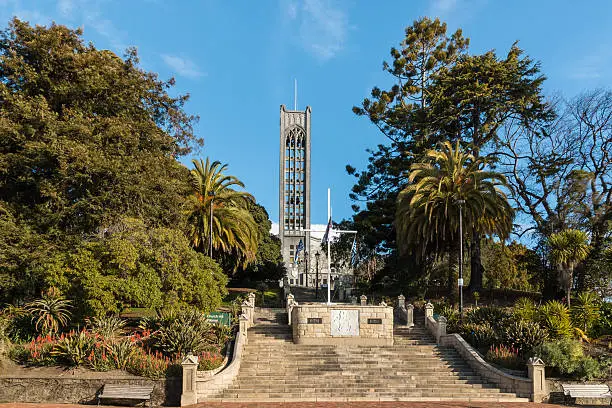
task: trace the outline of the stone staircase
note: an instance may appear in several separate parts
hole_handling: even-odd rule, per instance
[[[361,401],[484,401],[527,402],[528,400],[509,393],[504,393],[490,384],[484,383],[452,348],[438,347],[422,326],[412,328],[398,327],[394,330],[395,345],[391,347],[335,346],[308,346],[295,344],[283,309],[258,309],[256,313],[256,324],[248,331],[248,339],[238,377],[229,388],[207,401]]]

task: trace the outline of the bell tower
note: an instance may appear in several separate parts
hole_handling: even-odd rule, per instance
[[[289,285],[310,286],[307,281],[313,279],[306,274],[309,267],[310,232],[304,230],[310,230],[310,181],[311,145],[310,141],[311,131],[311,107],[306,107],[305,111],[293,110],[287,110],[285,106],[281,104],[280,111],[280,155],[279,200],[279,234],[281,241],[281,250],[284,262],[288,272]]]

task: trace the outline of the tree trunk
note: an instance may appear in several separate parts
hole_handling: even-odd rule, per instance
[[[569,310],[571,306],[570,297],[573,280],[573,270],[571,269],[566,273],[568,273],[568,277],[566,286],[566,290],[567,306]]]
[[[482,287],[483,279],[483,267],[481,261],[481,237],[479,232],[474,228],[472,234],[472,241],[470,247],[470,271],[471,269],[469,288],[470,292],[481,291]]]
[[[448,265],[447,286],[447,290],[449,298],[452,306],[456,303],[457,291],[457,285],[459,253],[459,241],[455,240],[457,241],[449,245],[449,249],[448,253],[449,257]]]

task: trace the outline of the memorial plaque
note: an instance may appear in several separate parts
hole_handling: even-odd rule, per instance
[[[382,319],[378,318],[369,318],[368,320],[368,324],[382,324]]]
[[[331,309],[331,336],[359,336],[359,310],[353,309],[343,310]]]
[[[307,320],[307,324],[322,324],[322,318],[308,318]]]

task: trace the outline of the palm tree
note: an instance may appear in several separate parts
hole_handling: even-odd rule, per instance
[[[234,176],[224,174],[228,167],[217,161],[211,162],[208,157],[205,162],[201,160],[193,160],[194,169],[190,171],[193,194],[190,198],[188,213],[189,237],[193,246],[202,252],[208,253],[209,256],[222,255],[234,256],[238,259],[235,265],[245,267],[255,260],[258,241],[258,233],[257,226],[248,208],[249,202],[255,200],[248,192],[234,190],[234,188],[244,188],[244,184]],[[211,208],[212,210],[212,224],[211,221]],[[210,239],[212,235],[212,246]]]
[[[462,199],[464,225],[475,226],[484,235],[497,235],[505,239],[512,229],[513,211],[500,187],[505,186],[506,181],[502,174],[483,170],[487,164],[487,158],[476,158],[472,155],[463,151],[457,141],[455,149],[449,141],[442,144],[440,151],[430,150],[425,154],[429,161],[413,164],[408,178],[409,185],[399,193],[396,214],[396,227],[398,246],[401,253],[417,252],[421,257],[431,253],[438,254],[449,251],[449,291],[454,287],[453,274],[458,261],[459,243],[459,203]]]
[[[556,264],[560,274],[560,279],[561,283],[566,289],[567,306],[570,307],[570,295],[573,282],[573,273],[575,266],[584,260],[588,255],[591,249],[588,243],[588,238],[587,234],[579,230],[573,229],[567,229],[551,235],[548,239],[548,244],[550,249],[549,256],[551,261]]]

